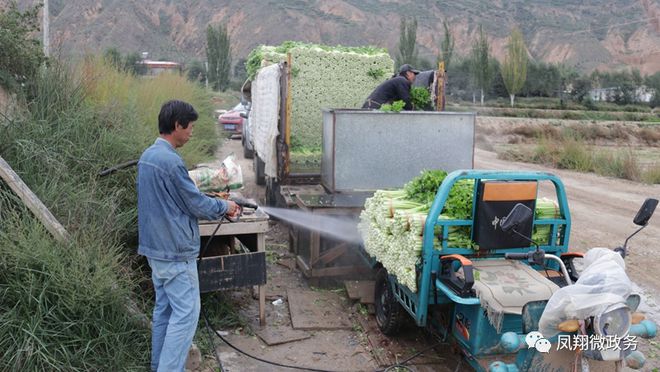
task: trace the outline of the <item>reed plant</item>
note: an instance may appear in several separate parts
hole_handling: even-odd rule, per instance
[[[641,176],[644,181],[644,182],[652,184],[660,184],[660,164],[656,163],[650,166],[643,171]]]
[[[97,176],[101,169],[139,157],[143,150],[158,136],[157,115],[162,103],[170,98],[189,101],[200,113],[192,139],[181,153],[189,165],[211,159],[217,143],[210,101],[203,89],[179,76],[159,76],[148,80],[121,73],[97,58],[88,58],[75,66],[54,62],[41,71],[22,93],[21,108],[12,116],[0,115],[0,154],[73,236],[69,243],[57,243],[6,185],[0,181],[0,345],[0,370],[42,371],[47,370],[85,371],[94,370],[146,370],[149,358],[149,332],[126,307],[129,296],[146,314],[152,292],[141,293],[138,284],[144,278],[142,273],[133,271],[135,262],[136,216],[135,169],[126,169],[104,179]]]

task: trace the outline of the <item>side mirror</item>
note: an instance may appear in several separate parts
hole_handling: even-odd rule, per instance
[[[647,198],[634,218],[633,222],[637,225],[642,226],[646,225],[653,214],[657,206],[659,200],[651,198]]]
[[[242,112],[238,115],[241,115],[239,116],[245,119],[249,118],[248,117],[247,113],[243,112]]]
[[[500,223],[500,227],[504,232],[508,232],[515,228],[521,224],[527,221],[533,217],[533,213],[531,209],[523,204],[517,203],[507,216],[502,219]]]

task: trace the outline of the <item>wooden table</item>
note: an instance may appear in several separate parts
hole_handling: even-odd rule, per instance
[[[219,221],[199,221],[200,235],[202,239],[201,250],[202,257],[199,268],[200,292],[204,293],[227,289],[258,285],[259,301],[259,317],[261,325],[265,325],[265,294],[266,274],[265,243],[265,233],[269,230],[268,215],[258,209],[253,213],[248,208],[236,223],[224,220],[218,228]],[[204,252],[204,248],[212,235],[213,237],[208,249]]]

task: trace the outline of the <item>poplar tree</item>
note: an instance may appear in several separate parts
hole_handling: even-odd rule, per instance
[[[445,70],[448,70],[452,57],[455,43],[455,40],[450,31],[446,18],[443,22],[444,36],[439,53],[439,58],[438,56],[439,61],[444,61]]]
[[[416,39],[417,21],[414,17],[410,20],[407,20],[402,16],[400,26],[400,35],[398,49],[398,54],[396,57],[397,67],[407,63],[415,66],[417,62],[418,52],[416,45]]]
[[[493,68],[490,57],[490,46],[486,36],[483,31],[482,25],[480,25],[478,38],[474,43],[472,47],[470,66],[471,73],[474,85],[480,90],[480,101],[482,106],[484,103],[485,91],[489,88],[493,77]]]
[[[207,28],[207,46],[206,50],[208,65],[208,78],[213,90],[226,90],[229,85],[229,76],[231,64],[231,51],[230,38],[228,34],[226,25],[220,25],[215,30],[210,24]]]
[[[511,33],[507,47],[507,54],[502,65],[501,72],[504,84],[509,94],[510,98],[511,107],[514,106],[515,95],[520,92],[526,80],[527,74],[527,61],[528,63],[527,53],[522,34],[519,29],[514,28]]]

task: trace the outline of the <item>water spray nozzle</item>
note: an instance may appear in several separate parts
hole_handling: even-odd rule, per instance
[[[229,200],[231,200],[243,208],[250,208],[256,210],[258,207],[259,206],[254,203],[250,202],[244,199],[237,197],[233,197]]]

